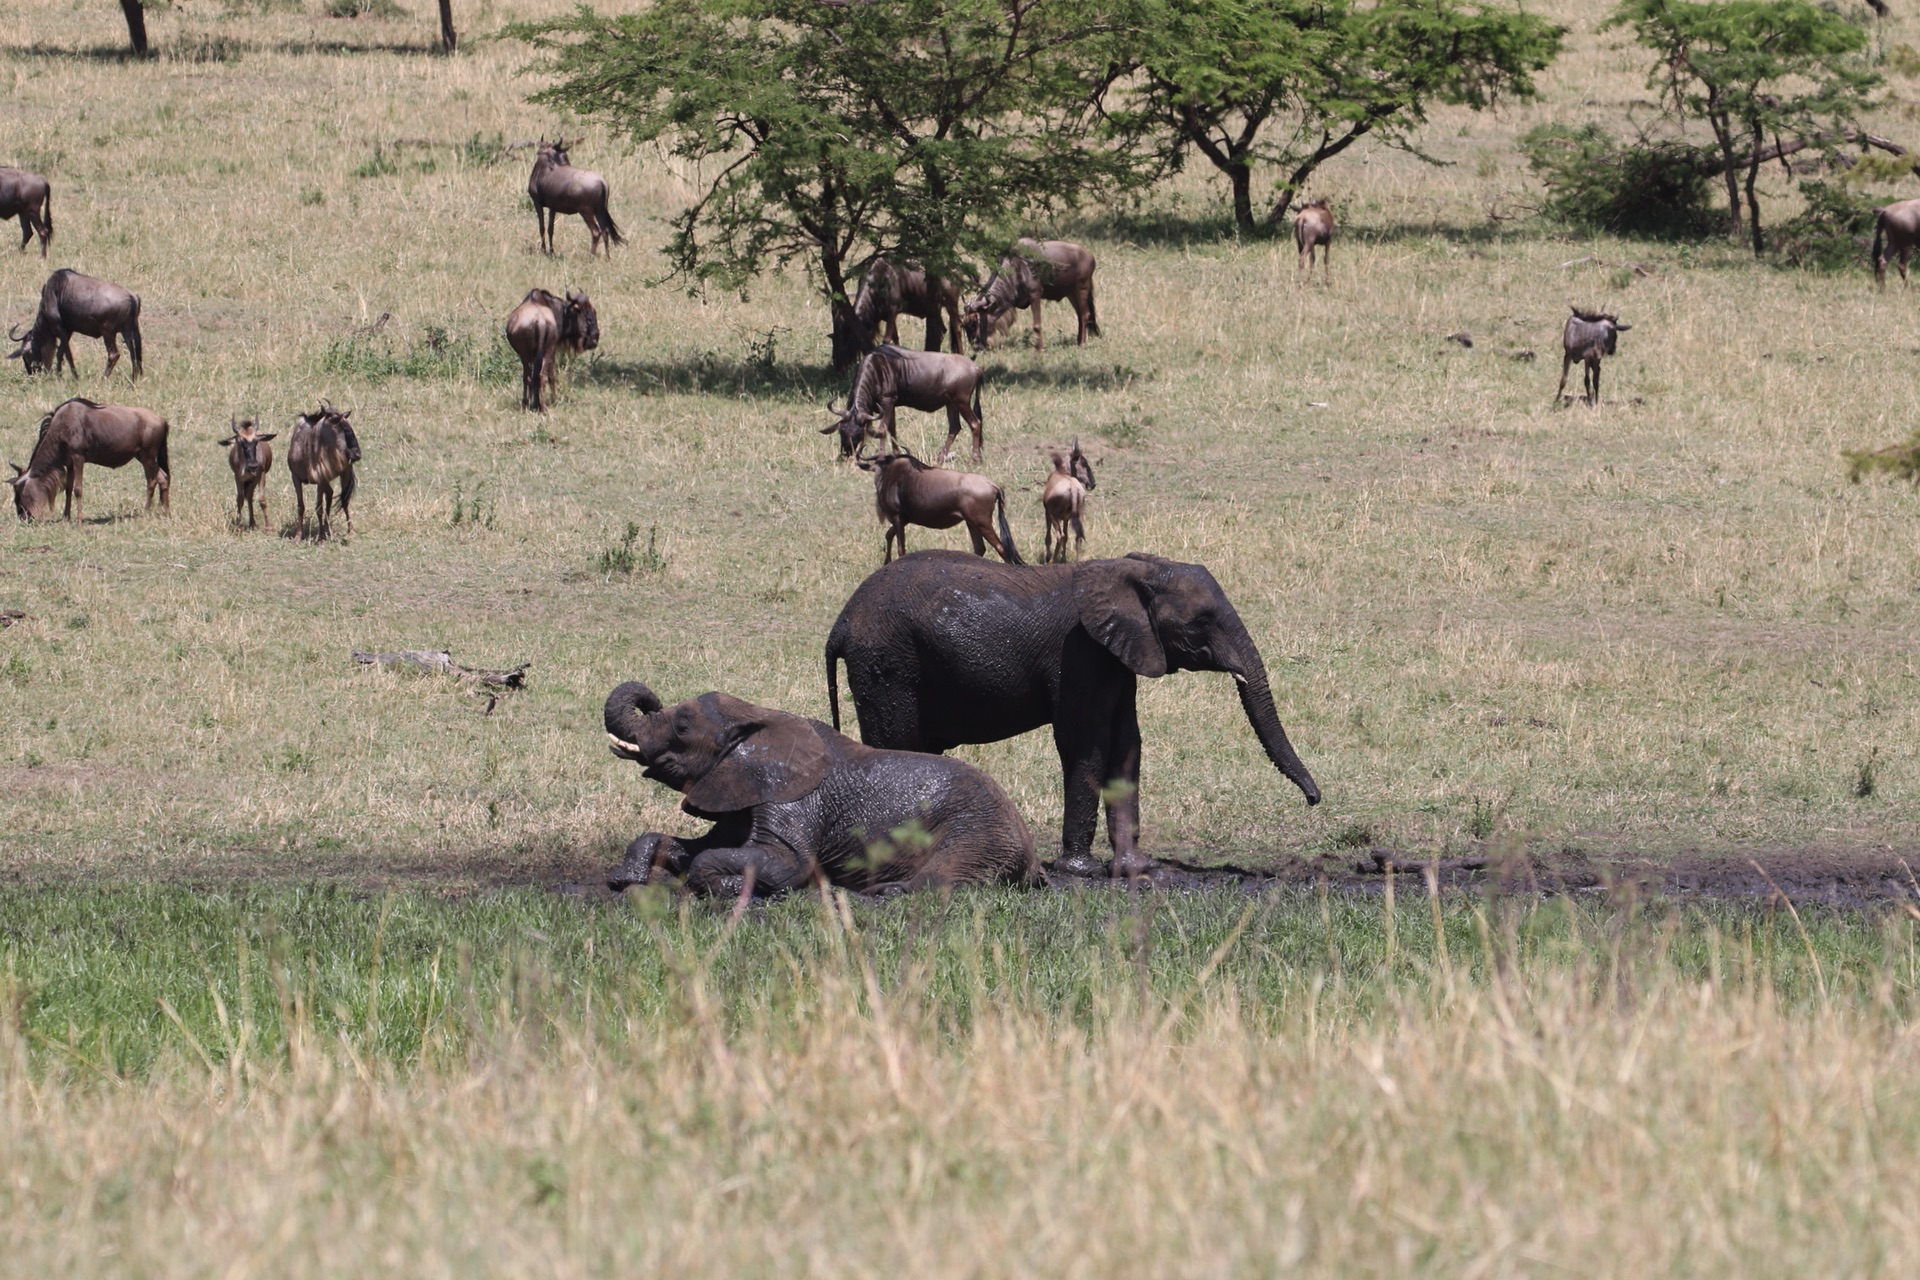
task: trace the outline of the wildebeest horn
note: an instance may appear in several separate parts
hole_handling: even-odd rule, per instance
[[[1622,332],[1630,330],[1633,326],[1628,323],[1622,323],[1617,321],[1613,324],[1615,329]]]
[[[862,422],[868,425],[880,420],[881,415],[877,413],[870,413],[862,416]]]
[[[19,326],[10,326],[9,335],[9,340],[16,342],[23,342],[26,336],[19,331]]]
[[[834,407],[834,398],[830,396],[825,411],[837,417],[841,415],[841,411]]]
[[[25,469],[16,463],[8,462],[13,469],[17,477],[23,477],[26,473]]]

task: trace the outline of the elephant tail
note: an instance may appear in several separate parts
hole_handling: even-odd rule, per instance
[[[998,529],[1005,554],[1004,558],[1007,563],[1015,565],[1022,565],[1026,563],[1018,553],[1006,515],[1004,490],[996,489],[996,503],[998,519]]]
[[[825,650],[825,670],[832,725],[836,731],[842,730],[837,682],[837,666],[844,652],[848,639],[849,627],[844,613],[835,623],[829,634]]]

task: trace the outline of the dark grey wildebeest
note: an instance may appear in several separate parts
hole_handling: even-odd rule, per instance
[[[21,250],[25,250],[35,233],[39,235],[43,260],[47,257],[49,243],[53,230],[50,202],[50,185],[44,176],[16,168],[0,167],[0,222],[12,216],[19,219],[22,237]]]
[[[890,438],[898,448],[895,414],[898,405],[931,413],[946,409],[950,433],[938,458],[950,458],[963,420],[971,426],[973,459],[977,464],[982,457],[983,427],[980,405],[980,390],[984,375],[979,365],[965,355],[915,351],[883,344],[864,357],[855,372],[849,402],[844,410],[835,410],[829,400],[828,411],[836,419],[820,433],[840,432],[842,459],[862,456],[860,448],[869,434]]]
[[[307,538],[307,519],[303,485],[315,486],[316,539],[328,537],[334,498],[333,481],[340,481],[338,505],[351,533],[350,502],[356,487],[354,464],[361,460],[361,447],[349,419],[351,411],[338,411],[324,399],[316,412],[297,417],[287,460],[295,491],[297,514],[296,537]]]
[[[1568,372],[1576,360],[1584,362],[1583,386],[1585,402],[1591,405],[1599,404],[1601,360],[1616,353],[1617,334],[1628,330],[1633,326],[1621,323],[1615,315],[1574,307],[1563,331],[1563,367],[1561,381],[1554,400],[1555,405],[1562,403]]]
[[[905,528],[908,524],[939,530],[966,523],[975,555],[983,556],[989,544],[1007,564],[1025,564],[1016,549],[1005,512],[1004,490],[986,476],[929,466],[907,453],[894,453],[857,461],[859,468],[875,473],[876,514],[887,527],[884,563],[891,563],[896,541],[901,555],[906,555]],[[997,511],[998,535],[993,526]]]
[[[23,335],[17,328],[10,331],[10,339],[20,344],[8,357],[21,359],[29,376],[49,367],[57,374],[62,361],[76,377],[77,373],[69,340],[74,333],[103,339],[108,355],[105,374],[109,375],[120,358],[117,335],[125,334],[135,379],[142,370],[142,343],[138,320],[141,308],[140,297],[117,285],[88,276],[64,267],[54,272],[43,285],[39,308],[31,328]]]
[[[556,390],[556,357],[561,349],[575,354],[596,348],[600,339],[596,312],[584,291],[569,290],[563,298],[535,287],[506,318],[505,337],[524,365],[522,408],[544,413],[547,401]]]
[[[228,461],[234,478],[236,491],[236,526],[244,506],[249,529],[255,527],[255,503],[257,495],[260,521],[270,524],[265,479],[272,466],[272,453],[269,443],[278,433],[260,433],[254,420],[250,418],[232,424],[232,434],[218,443],[228,448]]]
[[[571,166],[565,140],[557,138],[551,142],[541,140],[527,190],[535,208],[542,250],[551,256],[558,216],[581,215],[590,233],[590,256],[604,244],[609,258],[612,246],[624,243],[624,238],[608,212],[608,185],[599,173]]]
[[[1920,199],[1910,199],[1885,206],[1877,212],[1875,223],[1875,234],[1871,255],[1876,284],[1884,290],[1886,266],[1889,256],[1898,256],[1897,268],[1904,284],[1908,283],[1908,266],[1911,253],[1920,242]]]
[[[1073,308],[1078,322],[1077,343],[1083,346],[1089,336],[1100,336],[1094,292],[1095,255],[1078,244],[1064,241],[1037,241],[1022,237],[1002,260],[979,296],[967,304],[962,324],[975,349],[987,349],[993,336],[1010,326],[1015,310],[1031,308],[1036,349],[1044,350],[1040,302],[1066,300]]]
[[[895,267],[887,258],[875,258],[861,281],[853,305],[863,348],[870,349],[878,339],[898,345],[897,316],[903,313],[926,320],[925,350],[936,351],[941,348],[943,311],[948,318],[947,333],[953,353],[961,353],[961,329],[959,289],[955,282],[928,274],[919,262],[910,260],[902,267]]]
[[[115,469],[137,458],[142,463],[147,482],[147,510],[151,510],[157,488],[163,510],[170,510],[170,473],[167,445],[169,425],[162,416],[148,409],[98,403],[73,397],[42,418],[38,440],[27,467],[14,466],[13,488],[17,513],[21,519],[36,520],[50,514],[55,493],[65,492],[65,519],[82,520],[83,470],[87,462]]]

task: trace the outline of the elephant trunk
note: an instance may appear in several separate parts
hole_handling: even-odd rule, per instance
[[[603,720],[606,731],[616,742],[616,753],[629,758],[643,758],[645,753],[646,718],[662,709],[662,702],[645,684],[630,680],[618,686],[609,696],[604,707]]]
[[[1297,755],[1278,717],[1263,663],[1249,635],[1242,625],[1222,666],[1235,680],[1243,709],[1272,764],[1301,790],[1309,806],[1318,805],[1322,793],[1307,768]]]

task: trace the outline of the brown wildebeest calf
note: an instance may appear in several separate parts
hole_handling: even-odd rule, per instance
[[[557,138],[550,143],[541,139],[527,190],[535,208],[542,250],[551,257],[558,216],[581,215],[590,233],[590,256],[604,244],[609,259],[612,246],[625,242],[608,209],[608,185],[598,173],[571,166],[565,140]]]
[[[930,413],[946,409],[950,433],[938,459],[950,458],[963,418],[971,427],[973,461],[980,462],[984,436],[979,394],[984,375],[979,365],[966,356],[937,352],[918,352],[887,344],[868,353],[856,371],[848,406],[842,411],[826,406],[836,421],[820,430],[820,434],[841,433],[841,458],[859,457],[868,433],[887,436],[898,446],[894,411],[900,405]],[[875,423],[885,424],[882,432],[871,432]]]
[[[1326,201],[1322,199],[1315,199],[1300,207],[1294,222],[1294,232],[1298,251],[1297,272],[1304,270],[1310,278],[1315,252],[1317,248],[1326,281],[1330,286],[1330,245],[1334,230],[1334,220]]]
[[[10,331],[10,339],[20,344],[8,357],[22,359],[25,372],[32,375],[49,366],[58,374],[61,360],[77,378],[70,343],[72,333],[102,338],[108,354],[106,374],[110,375],[120,356],[116,335],[125,333],[135,379],[142,371],[142,342],[139,328],[140,298],[124,288],[65,268],[55,271],[43,286],[39,308],[31,328],[24,336],[16,329]]]
[[[575,354],[596,348],[600,339],[596,312],[584,291],[569,290],[563,299],[540,288],[532,289],[508,316],[504,334],[523,364],[523,409],[545,412],[546,401],[556,390],[557,353],[562,349]]]
[[[137,458],[142,463],[147,482],[147,511],[151,511],[157,487],[163,510],[170,510],[170,474],[167,445],[169,425],[160,414],[142,408],[100,404],[79,397],[65,401],[42,419],[39,438],[26,469],[14,464],[13,488],[17,515],[24,520],[36,520],[50,515],[54,493],[65,491],[65,519],[82,520],[83,468],[87,462],[115,469]]]
[[[931,467],[903,452],[856,460],[856,465],[875,474],[876,513],[887,527],[885,563],[891,561],[896,540],[902,557],[906,554],[904,531],[908,523],[932,529],[946,529],[965,522],[975,555],[984,556],[988,544],[1009,564],[1024,564],[1017,551],[1006,519],[1003,489],[985,476]],[[998,516],[998,537],[993,527],[996,511]]]
[[[354,464],[361,460],[361,447],[349,419],[351,411],[339,412],[324,399],[316,412],[297,417],[288,456],[288,466],[295,490],[297,513],[297,538],[307,538],[307,521],[303,485],[315,486],[316,539],[324,539],[330,534],[330,520],[334,499],[333,481],[340,481],[339,508],[351,533],[350,502],[356,487]]]
[[[1079,244],[1063,241],[1039,242],[1023,237],[1001,261],[980,296],[967,304],[962,326],[976,349],[986,349],[994,335],[1010,326],[1014,311],[1031,308],[1036,349],[1044,350],[1040,302],[1066,300],[1074,309],[1078,323],[1077,345],[1084,345],[1089,335],[1100,336],[1094,293],[1095,256]]]
[[[1897,255],[1897,266],[1904,285],[1908,283],[1908,266],[1911,253],[1920,242],[1920,199],[1910,199],[1883,207],[1876,215],[1874,240],[1871,255],[1876,284],[1884,290],[1886,265],[1889,255]]]
[[[958,284],[938,276],[930,276],[918,261],[908,261],[904,267],[896,267],[883,257],[874,258],[856,293],[853,307],[863,345],[870,349],[878,336],[890,344],[898,344],[897,316],[904,313],[926,320],[925,350],[938,351],[941,347],[943,311],[949,319],[948,336],[953,354],[961,351],[961,326]]]
[[[1615,315],[1574,308],[1563,330],[1563,371],[1554,401],[1556,405],[1563,403],[1565,385],[1570,367],[1577,359],[1584,362],[1583,386],[1584,398],[1589,405],[1598,405],[1600,392],[1600,366],[1603,357],[1616,354],[1617,334],[1628,330],[1633,326],[1620,323]]]
[[[254,419],[250,418],[232,425],[231,435],[218,443],[229,448],[228,459],[236,487],[236,526],[244,506],[249,529],[255,527],[255,500],[257,491],[260,519],[270,524],[264,481],[272,465],[272,453],[269,443],[278,433],[259,433]]]
[[[43,260],[48,256],[48,246],[53,230],[50,207],[50,185],[44,176],[16,168],[0,167],[0,221],[17,216],[21,225],[22,239],[21,250],[25,250],[35,233],[39,235]]]
[[[1070,528],[1074,539],[1074,555],[1078,556],[1084,544],[1083,510],[1086,493],[1095,488],[1095,478],[1090,464],[1081,451],[1076,437],[1067,456],[1055,452],[1051,455],[1054,469],[1045,482],[1042,499],[1047,525],[1045,563],[1067,561],[1067,536]]]

